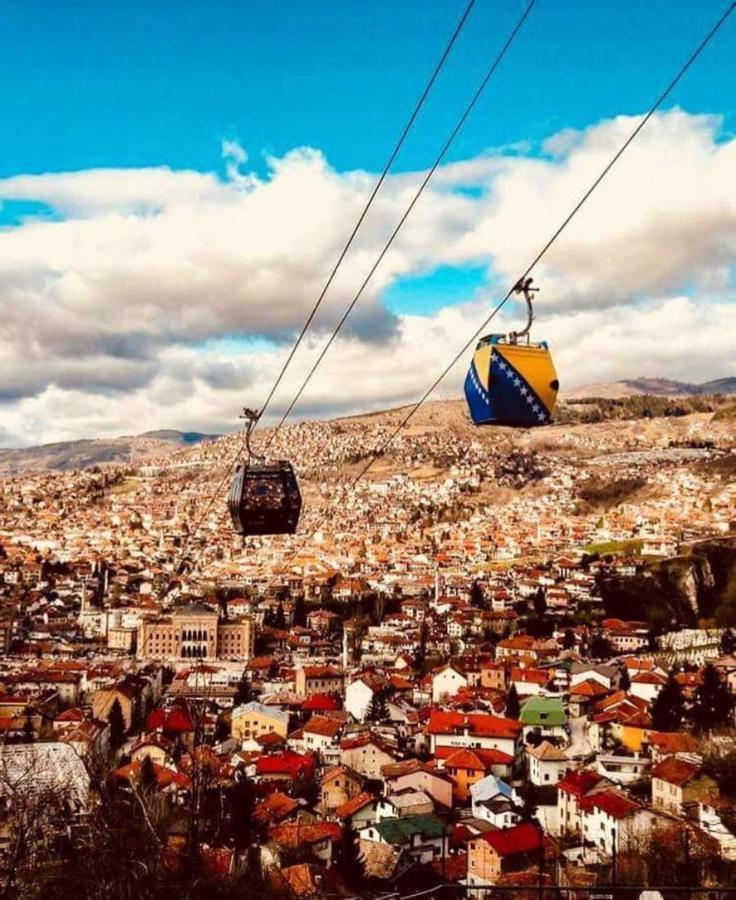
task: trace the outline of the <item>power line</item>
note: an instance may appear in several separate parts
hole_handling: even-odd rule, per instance
[[[528,4],[475,91],[421,183],[415,194],[364,280],[308,373],[290,404],[272,433],[266,447],[270,447],[336,338],[400,231],[469,116],[486,88],[533,8],[537,0],[529,0]]]
[[[325,284],[302,328],[269,393],[260,410],[256,426],[268,407],[319,308],[379,191],[385,180],[431,90],[465,25],[477,0],[468,0],[464,11],[434,68],[382,171],[366,203]],[[183,547],[174,565],[175,573],[185,560],[192,540],[198,533],[229,478],[230,473],[228,468],[216,486],[204,510],[187,536]],[[234,456],[231,464],[236,463],[240,450]],[[272,437],[267,446],[271,445]]]
[[[452,360],[433,382],[418,401],[412,406],[382,444],[374,450],[365,465],[348,484],[347,490],[352,490],[382,456],[424,403],[488,326],[511,296],[517,283],[527,277],[546,254],[613,167],[715,36],[736,7],[733,1],[696,47],[625,141],[534,258],[519,279],[515,280],[507,292],[469,339],[456,354]],[[280,575],[302,550],[327,518],[336,501],[329,505],[319,524],[297,547],[284,563],[276,574]],[[270,581],[269,588],[273,583],[275,578]]]
[[[461,17],[433,70],[423,91],[391,152],[382,172],[371,193],[355,225],[336,261],[325,284],[320,293],[279,373],[260,411],[261,418],[269,405],[316,314],[363,222],[387,176],[449,55],[466,22],[475,3],[475,0],[469,0]]]

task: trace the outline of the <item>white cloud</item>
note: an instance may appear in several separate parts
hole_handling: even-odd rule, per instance
[[[267,393],[295,329],[301,326],[374,182],[374,174],[335,172],[318,151],[303,148],[269,161],[264,178],[246,170],[247,154],[237,142],[224,141],[222,150],[228,177],[164,169],[112,170],[14,177],[0,181],[0,199],[41,201],[59,213],[60,221],[29,220],[0,231],[0,410],[5,444],[166,427],[220,431],[246,400],[254,406]],[[736,181],[736,140],[718,140],[719,119],[676,111],[655,117],[534,274],[541,287],[536,335],[552,340],[563,386],[643,374],[699,380],[734,372],[734,354],[726,322],[733,313],[731,276],[736,255],[736,196],[725,188]],[[562,132],[546,141],[544,158],[495,152],[443,167],[416,209],[357,310],[353,325],[331,351],[298,410],[307,413],[354,410],[409,401],[419,396],[485,317],[494,297],[443,310],[430,317],[392,316],[380,302],[380,291],[398,277],[446,264],[488,264],[504,288],[520,273],[632,128],[635,120],[621,116],[579,132]],[[406,172],[388,180],[278,398],[288,398],[373,261],[423,175]],[[521,307],[510,304],[494,330],[504,331],[523,319]],[[235,333],[267,338],[244,345],[222,339]],[[458,390],[465,359],[446,389]]]

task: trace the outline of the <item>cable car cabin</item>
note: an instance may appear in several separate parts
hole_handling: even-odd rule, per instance
[[[260,535],[293,534],[297,529],[301,508],[301,496],[296,477],[290,463],[285,460],[268,464],[264,463],[242,465],[238,467],[232,479],[228,505],[235,531],[243,536]]]
[[[559,384],[547,343],[519,343],[506,341],[504,335],[489,335],[479,340],[465,381],[464,390],[471,417],[475,425],[503,425],[515,427],[531,427],[549,424],[556,400]]]

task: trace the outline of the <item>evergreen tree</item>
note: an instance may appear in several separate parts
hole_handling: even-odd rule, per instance
[[[693,721],[696,728],[701,731],[707,731],[729,722],[733,706],[733,699],[726,684],[720,677],[714,667],[710,664],[705,667],[703,674],[703,684],[696,689],[692,710]]]
[[[382,688],[374,692],[368,707],[365,717],[367,721],[378,723],[388,718],[389,713],[386,693]]]
[[[147,754],[142,761],[140,772],[140,785],[144,792],[151,793],[157,784],[157,780],[154,765],[150,757]]]
[[[286,621],[285,614],[282,602],[279,602],[276,612],[274,620],[274,627],[279,630],[286,630]]]
[[[27,705],[25,713],[23,730],[24,740],[27,743],[32,743],[35,739],[35,731],[32,718],[31,707]]]
[[[723,655],[732,655],[736,650],[736,636],[731,628],[726,628],[721,637],[721,651]]]
[[[610,643],[600,632],[596,632],[591,639],[590,648],[590,653],[594,659],[606,659],[610,657],[612,653],[612,649]]]
[[[547,604],[544,590],[540,587],[536,592],[533,599],[533,604],[536,615],[541,618],[547,613]]]
[[[476,579],[474,580],[470,592],[470,605],[481,610],[485,605],[485,597],[483,589]]]
[[[244,673],[238,684],[234,698],[234,708],[249,702],[252,698],[252,692],[250,682],[246,675]]]
[[[621,669],[621,673],[619,683],[619,689],[624,691],[628,691],[631,687],[631,683],[628,668],[625,664]]]
[[[507,694],[506,701],[505,717],[513,719],[518,719],[520,712],[520,704],[517,690],[514,684],[512,684]]]
[[[228,789],[227,798],[227,805],[229,812],[230,827],[231,835],[236,851],[242,852],[250,845],[253,839],[253,814],[255,803],[255,795],[252,781],[246,777],[241,780],[237,781]]]
[[[293,623],[295,627],[305,627],[307,623],[307,618],[305,602],[303,596],[299,595],[296,599],[294,604]]]
[[[351,820],[348,820],[343,829],[342,835],[338,850],[337,859],[338,869],[347,886],[353,890],[359,889],[364,877],[364,868],[361,856],[358,834],[354,828]]]
[[[652,727],[657,731],[670,732],[680,730],[684,713],[684,700],[681,688],[679,684],[671,674],[667,682],[661,690],[651,706]]]
[[[124,741],[125,731],[125,724],[121,704],[116,697],[111,707],[108,719],[110,730],[110,746],[113,751],[118,750]]]
[[[571,650],[575,648],[576,644],[575,632],[571,628],[567,628],[563,635],[563,649],[567,650]]]

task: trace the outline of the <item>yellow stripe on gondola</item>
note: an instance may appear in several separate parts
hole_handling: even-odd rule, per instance
[[[490,359],[492,351],[492,347],[488,343],[477,348],[474,354],[473,360],[480,383],[483,389],[487,392],[489,388]]]
[[[555,405],[558,391],[557,386],[557,376],[549,350],[543,347],[535,346],[504,344],[498,344],[493,347],[526,381],[535,393],[551,415]]]

